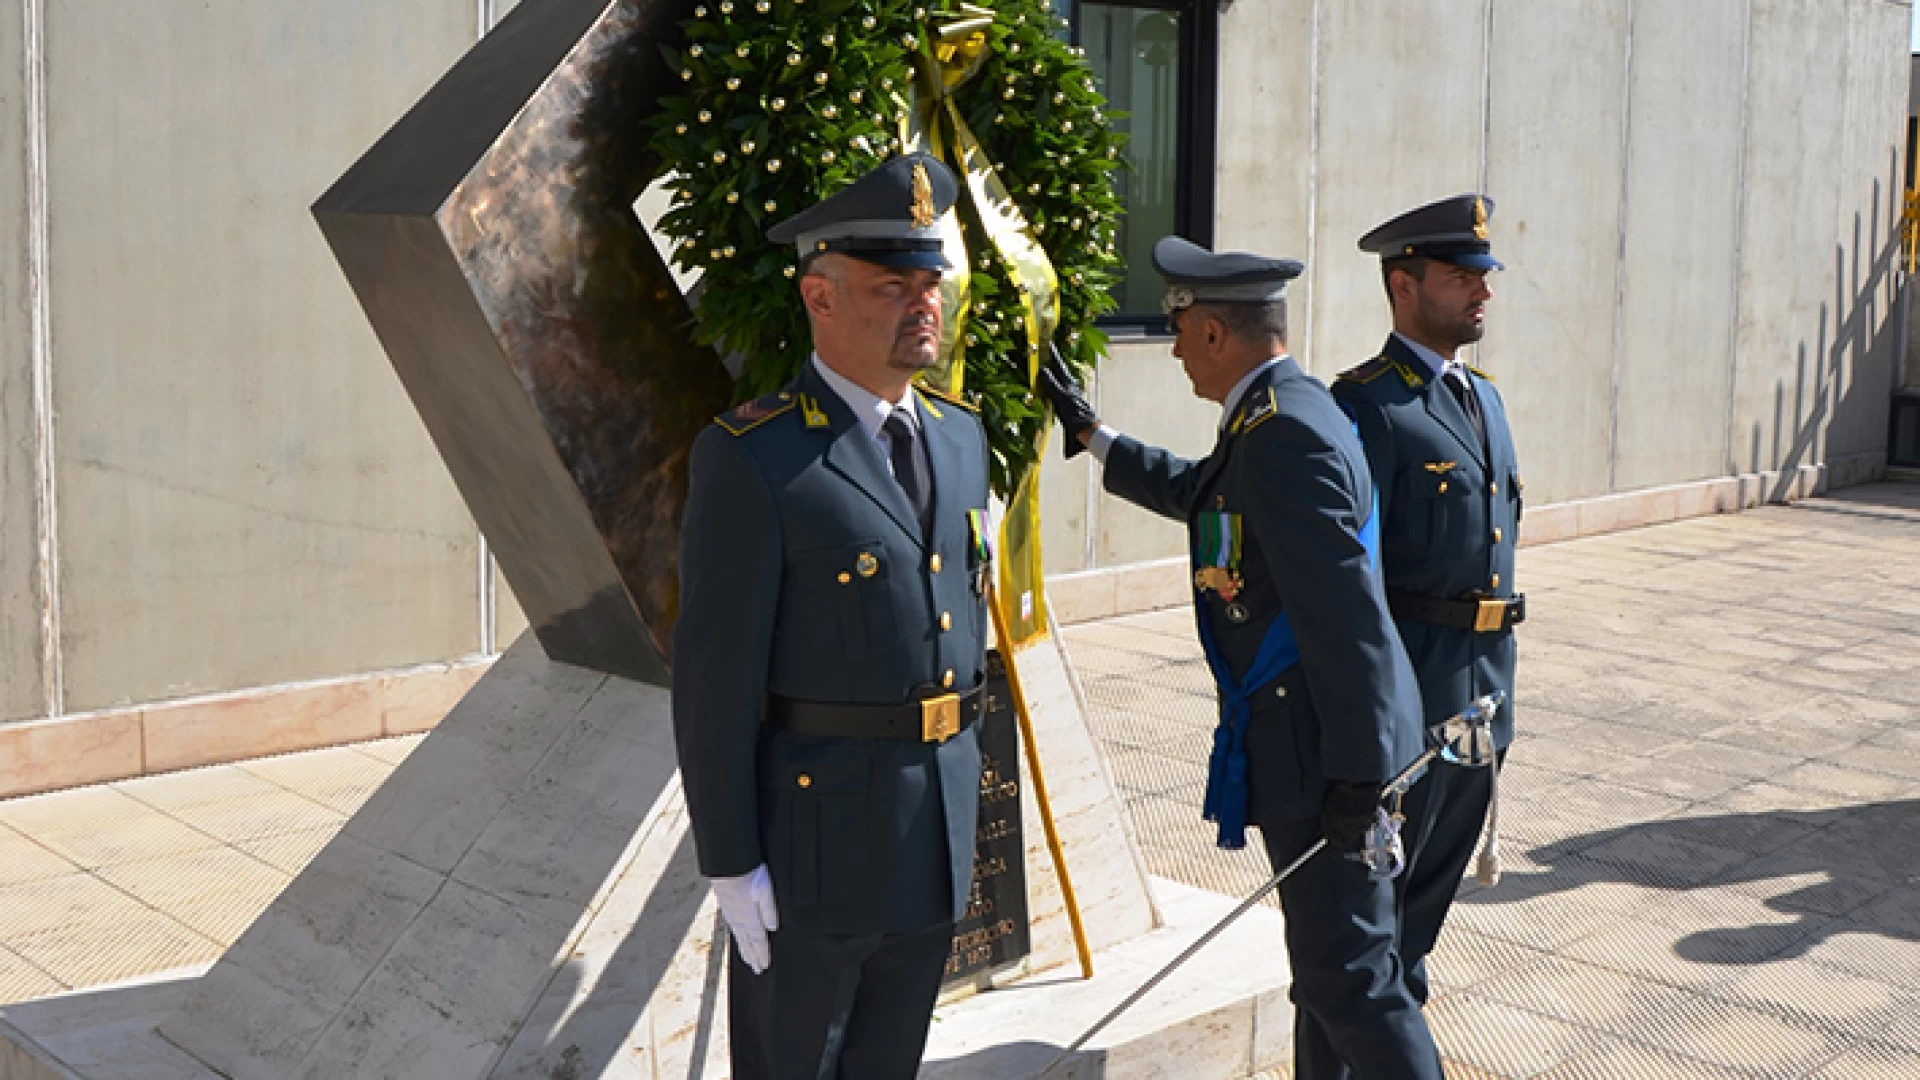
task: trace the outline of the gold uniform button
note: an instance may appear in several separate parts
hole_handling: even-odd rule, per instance
[[[950,688],[954,685],[955,679],[955,672],[951,669],[947,669],[944,673],[942,679],[942,684],[943,688]]]
[[[1493,531],[1493,539],[1495,543],[1499,543],[1503,541],[1503,530],[1497,527]]]
[[[843,571],[837,575],[838,582],[843,585],[850,583],[852,579],[852,576],[849,572]]]
[[[878,572],[879,564],[875,556],[867,552],[862,552],[856,559],[856,570],[862,578],[872,578]]]
[[[1491,580],[1491,587],[1495,589],[1499,588],[1501,579],[1497,573],[1492,575]]]
[[[949,631],[952,627],[952,618],[950,612],[942,612],[939,617],[939,626],[942,631]]]
[[[797,778],[797,786],[803,789],[810,788],[812,781],[811,775],[804,773],[800,773]]]
[[[1449,489],[1449,483],[1446,481],[1441,481],[1438,485],[1438,492],[1445,494]]]
[[[929,571],[936,574],[940,572],[943,564],[941,555],[936,552],[931,555],[929,559]]]
[[[1499,490],[1497,482],[1491,482],[1489,485],[1490,494],[1497,495]]]

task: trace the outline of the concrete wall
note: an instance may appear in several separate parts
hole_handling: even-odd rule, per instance
[[[98,1],[48,6],[47,65],[50,281],[64,705],[71,711],[453,657],[479,648],[477,533],[303,207],[474,39],[473,4],[340,0],[325,4],[128,5]]]
[[[44,716],[456,659],[480,650],[478,535],[305,209],[318,192],[476,39],[480,15],[473,0],[352,0],[194,5],[13,0],[0,15],[0,171],[0,364],[0,419],[9,435],[0,451],[0,720]],[[36,444],[50,438],[53,501],[34,498]],[[29,270],[35,235],[45,237],[44,307],[36,311]],[[40,655],[56,643],[58,680],[42,683]],[[43,515],[55,530],[49,559],[36,550]],[[27,207],[35,177],[45,177],[45,212]],[[28,56],[22,26],[41,27],[40,51]],[[55,616],[43,629],[41,593],[51,583]],[[50,394],[35,406],[36,370]]]
[[[1292,292],[1293,351],[1323,379],[1373,356],[1390,326],[1376,263],[1354,245],[1371,226],[1416,203],[1480,187],[1495,197],[1494,247],[1509,269],[1498,276],[1478,364],[1493,373],[1513,415],[1531,505],[1566,503],[1758,472],[1776,494],[1802,490],[1801,469],[1833,465],[1832,475],[1861,479],[1884,465],[1888,391],[1897,377],[1894,254],[1905,131],[1910,3],[1893,0],[1238,0],[1223,13],[1217,243],[1307,259],[1309,271]],[[1055,467],[1063,509],[1048,535],[1048,565],[1060,573],[1183,554],[1182,532],[1102,496],[1077,531],[1089,476]],[[1162,341],[1117,348],[1102,381],[1101,406],[1111,420],[1183,447],[1200,451],[1210,442],[1211,407],[1166,409],[1181,381]]]
[[[38,441],[35,429],[33,291],[30,250],[33,232],[28,200],[33,189],[28,147],[38,126],[30,122],[24,0],[0,1],[0,431],[6,434],[0,441],[0,720],[46,714],[41,620],[43,579],[37,542],[36,496]]]
[[[0,431],[0,721],[142,711],[121,769],[191,760],[178,744],[158,758],[152,741],[225,713],[195,696],[255,694],[260,710],[227,719],[235,754],[426,723],[473,674],[454,671],[429,693],[388,674],[489,655],[526,625],[306,212],[308,202],[515,0],[233,0],[195,5],[84,0],[0,0]],[[1884,443],[1895,284],[1890,262],[1908,70],[1906,2],[1865,0],[1236,0],[1222,14],[1216,231],[1220,244],[1307,258],[1293,301],[1295,353],[1325,379],[1373,355],[1389,326],[1376,264],[1353,247],[1361,232],[1415,202],[1485,186],[1498,200],[1493,235],[1505,261],[1481,356],[1512,405],[1534,505],[1843,460],[1869,461]],[[1055,445],[1046,456],[1046,565],[1057,575],[1180,556],[1182,531],[1103,494],[1089,457],[1063,462]],[[1216,408],[1194,399],[1163,338],[1119,341],[1094,389],[1105,417],[1134,434],[1197,455],[1213,444]],[[0,795],[31,770],[87,752],[40,736],[0,747]],[[354,709],[378,713],[371,725],[336,720]]]
[[[1741,231],[1741,186],[1746,108],[1745,49],[1748,0],[1703,0],[1688,4],[1635,4],[1634,48],[1630,66],[1619,338],[1617,408],[1613,419],[1614,485],[1623,490],[1722,475],[1730,471],[1725,420],[1729,406]],[[1689,422],[1674,423],[1675,402],[1687,402]]]

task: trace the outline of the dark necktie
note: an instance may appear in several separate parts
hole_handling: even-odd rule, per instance
[[[1460,368],[1448,368],[1443,380],[1469,419],[1478,437],[1481,448],[1485,451],[1487,444],[1485,425],[1477,395],[1470,385],[1466,372]]]
[[[894,475],[912,507],[924,538],[930,537],[932,508],[928,470],[923,455],[917,450],[914,425],[902,408],[896,407],[882,426],[889,439],[891,463]]]

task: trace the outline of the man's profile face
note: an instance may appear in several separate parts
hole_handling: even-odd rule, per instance
[[[884,349],[887,367],[914,373],[937,365],[943,322],[940,300],[941,271],[925,269],[896,269],[856,259],[847,259],[839,293],[849,339]]]
[[[1232,384],[1221,386],[1222,376],[1219,344],[1225,337],[1224,328],[1217,319],[1210,319],[1202,308],[1191,307],[1171,313],[1167,318],[1174,334],[1173,355],[1180,360],[1196,396],[1204,400],[1223,402]]]
[[[1467,268],[1437,261],[1428,263],[1423,277],[1415,279],[1410,273],[1404,276],[1412,285],[1413,317],[1423,337],[1456,347],[1480,341],[1484,333],[1484,307],[1493,294],[1487,282],[1488,270]]]

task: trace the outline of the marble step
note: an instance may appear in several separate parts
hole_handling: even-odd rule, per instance
[[[1257,906],[1053,1075],[1049,1080],[1238,1080],[1281,1067],[1289,1056],[1293,1010],[1287,999],[1286,964],[1279,912]],[[1165,925],[1095,954],[1096,978],[1082,981],[1073,968],[1057,969],[944,1006],[937,1012],[920,1080],[1031,1080],[1066,1045],[1230,909],[1233,899],[1155,878],[1152,885]],[[158,1025],[182,1006],[205,964],[122,984],[48,998],[0,1009],[0,1080],[219,1080],[218,1076],[157,1035]]]

